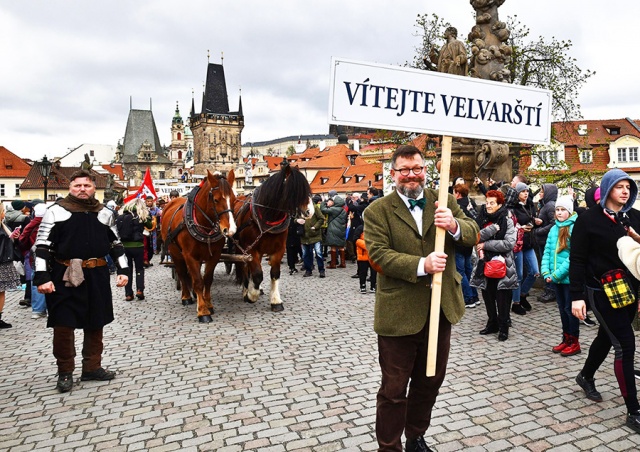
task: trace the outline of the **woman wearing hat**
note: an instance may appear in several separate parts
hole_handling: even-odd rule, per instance
[[[524,230],[522,250],[516,254],[515,258],[519,284],[520,295],[519,302],[513,302],[511,310],[515,313],[521,315],[525,315],[527,311],[531,311],[531,306],[527,299],[528,294],[539,274],[539,270],[538,261],[535,252],[535,240],[532,232],[536,221],[535,207],[527,203],[529,195],[529,188],[524,182],[518,182],[515,187],[518,197],[518,202],[516,206],[513,210],[517,220],[518,226]],[[524,265],[527,267],[527,274],[526,278],[523,277]]]

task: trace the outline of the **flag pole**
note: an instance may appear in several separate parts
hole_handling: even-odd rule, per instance
[[[427,351],[427,356],[426,377],[435,376],[438,339],[441,300],[442,280],[442,272],[432,274],[432,284],[431,301],[429,321],[429,331]],[[451,152],[452,136],[443,136],[442,146],[438,203],[438,207],[447,207],[448,203],[448,191],[451,156]],[[439,226],[436,230],[435,247],[435,252],[444,252],[445,237],[447,231]]]

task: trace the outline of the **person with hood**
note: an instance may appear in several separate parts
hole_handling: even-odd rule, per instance
[[[554,184],[544,184],[540,190],[541,200],[541,206],[538,212],[538,219],[542,221],[536,221],[536,226],[534,230],[535,237],[538,247],[538,252],[541,258],[544,252],[547,238],[550,230],[555,224],[556,217],[555,210],[555,202],[558,196],[558,187]],[[538,297],[538,301],[545,302],[551,302],[555,300],[555,292],[550,283],[545,283],[544,293]]]
[[[582,320],[585,316],[587,299],[600,325],[596,336],[590,347],[586,361],[576,380],[588,399],[598,402],[603,400],[595,385],[594,375],[607,357],[613,346],[615,353],[613,363],[614,372],[627,409],[626,425],[640,434],[640,405],[638,401],[634,370],[635,339],[632,322],[638,309],[638,302],[635,296],[640,283],[636,277],[628,272],[624,278],[628,284],[623,283],[622,277],[625,267],[618,253],[617,241],[633,231],[640,231],[640,212],[632,208],[638,193],[638,187],[631,177],[621,169],[611,169],[603,177],[601,183],[601,197],[600,204],[588,210],[576,219],[571,240],[569,279],[573,315]],[[618,297],[608,298],[601,281],[613,281],[620,289],[630,285],[630,290],[621,290]],[[620,298],[628,303],[617,303]]]
[[[10,204],[6,209],[5,222],[12,232],[15,228],[19,227],[24,228],[30,221],[29,211],[26,207],[25,202],[20,200],[13,200]]]
[[[342,197],[338,195],[336,189],[329,191],[329,199],[320,204],[320,211],[327,216],[327,228],[326,239],[324,244],[330,248],[331,259],[330,264],[327,268],[332,269],[336,268],[338,252],[340,255],[340,261],[339,268],[346,268],[345,254],[346,234],[346,230],[348,215],[345,209],[345,201]]]
[[[571,235],[577,215],[574,211],[573,196],[560,196],[556,202],[556,223],[550,230],[542,259],[541,274],[545,282],[551,283],[556,293],[556,298],[560,314],[562,329],[562,341],[551,349],[555,353],[559,353],[563,356],[571,356],[581,352],[579,341],[579,320],[571,314],[571,302],[569,280],[569,271],[570,261],[569,257],[571,245]]]

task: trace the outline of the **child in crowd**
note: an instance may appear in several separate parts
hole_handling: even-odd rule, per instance
[[[362,225],[356,228],[354,236],[357,237],[356,241],[357,259],[358,273],[360,284],[360,292],[364,294],[366,292],[366,283],[368,271],[370,269],[370,292],[375,293],[377,277],[377,273],[371,266],[369,262],[369,258],[365,243],[363,227]]]
[[[551,283],[555,291],[562,325],[563,335],[562,342],[551,349],[555,353],[559,353],[563,356],[571,356],[581,352],[579,341],[579,319],[572,315],[569,279],[570,238],[577,215],[573,210],[573,199],[569,196],[562,196],[557,199],[555,206],[555,224],[550,231],[546,244],[542,261],[542,269],[541,273],[546,282]]]

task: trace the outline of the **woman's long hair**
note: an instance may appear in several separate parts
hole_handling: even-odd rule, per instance
[[[569,249],[570,235],[570,226],[565,226],[560,228],[559,229],[557,245],[557,254],[565,249]]]
[[[146,222],[150,214],[145,202],[142,198],[135,198],[124,205],[122,210],[130,212],[132,215],[137,216],[142,223]]]
[[[6,236],[10,236],[12,232],[6,224],[5,221],[5,219],[3,217],[2,223],[2,227],[5,232],[8,235]],[[0,202],[0,216],[4,216],[2,215],[5,214],[5,207],[4,203]]]

